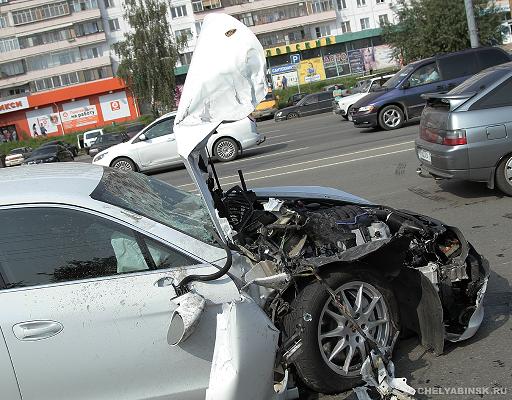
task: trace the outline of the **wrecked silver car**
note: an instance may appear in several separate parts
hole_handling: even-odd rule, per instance
[[[256,299],[280,332],[276,364],[277,371],[291,371],[297,382],[317,392],[336,393],[353,387],[361,381],[361,368],[376,353],[386,362],[400,332],[409,330],[418,334],[423,345],[439,354],[443,352],[444,340],[457,341],[467,339],[475,333],[483,319],[482,300],[489,274],[488,263],[466,240],[460,231],[432,218],[412,212],[374,204],[345,193],[323,188],[293,188],[247,189],[240,170],[240,185],[227,189],[223,188],[203,146],[220,122],[244,117],[266,94],[265,61],[261,45],[244,25],[225,15],[216,15],[207,20],[187,78],[175,124],[178,149],[206,204],[220,235],[232,250],[245,257],[248,265],[242,269],[241,290]],[[224,62],[212,64],[207,62],[213,55],[213,42],[221,42],[227,54]]]

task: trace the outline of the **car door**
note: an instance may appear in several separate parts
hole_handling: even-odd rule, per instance
[[[318,101],[317,106],[314,112],[315,113],[320,113],[332,111],[333,105],[333,95],[331,91],[327,91],[318,94]]]
[[[412,73],[400,90],[399,97],[397,100],[401,101],[407,108],[407,114],[409,119],[420,116],[426,103],[426,102],[421,96],[422,94],[443,91],[444,87],[442,83],[436,63],[432,62],[421,66]]]
[[[177,150],[177,145],[173,131],[174,117],[169,118],[165,118],[153,124],[147,129],[142,132],[145,140],[141,140],[141,135],[134,139],[132,145],[137,153],[140,165],[144,168],[160,167],[170,164],[179,160],[179,156]]]
[[[7,344],[23,400],[70,399],[161,399],[203,399],[208,384],[215,339],[215,319],[221,303],[234,300],[239,294],[229,277],[210,283],[194,285],[194,290],[205,297],[208,304],[196,329],[186,341],[174,348],[167,343],[170,315],[177,306],[171,278],[181,279],[189,273],[206,274],[218,270],[179,249],[136,230],[132,226],[96,213],[71,206],[39,206],[0,207],[0,270],[2,281],[0,292],[0,329]]]
[[[306,97],[298,108],[299,115],[304,116],[310,115],[314,113],[318,103],[318,94],[313,94]]]

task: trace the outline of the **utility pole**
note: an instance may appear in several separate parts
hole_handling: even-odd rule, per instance
[[[465,4],[467,19],[469,35],[470,36],[471,48],[475,48],[479,47],[479,38],[474,15],[473,0],[465,0]]]

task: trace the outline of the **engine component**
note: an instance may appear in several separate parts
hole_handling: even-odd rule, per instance
[[[439,267],[438,263],[430,262],[425,266],[417,268],[434,286],[434,287],[438,288],[437,285],[439,281],[438,276],[438,271]]]

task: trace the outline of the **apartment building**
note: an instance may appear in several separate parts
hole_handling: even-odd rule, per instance
[[[267,61],[272,80],[276,85],[285,76],[288,84],[304,83],[354,73],[363,73],[396,65],[395,61],[391,59],[390,49],[382,44],[381,27],[384,23],[393,21],[392,0],[209,0],[192,0],[192,5],[196,18],[196,25],[200,24],[208,13],[220,11],[232,15],[249,27],[256,34],[266,51]]]
[[[118,35],[127,27],[122,25],[122,0],[1,0],[0,5],[0,130],[16,130],[19,136],[34,136],[42,133],[61,134],[105,124],[135,118],[137,114],[136,104],[123,82],[114,77],[110,47],[113,42],[123,37]]]

